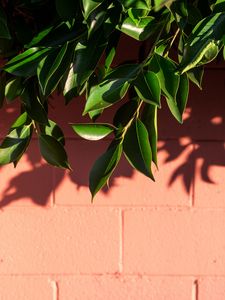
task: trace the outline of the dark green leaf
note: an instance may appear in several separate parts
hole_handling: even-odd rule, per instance
[[[96,160],[90,172],[89,179],[89,186],[92,196],[92,200],[96,194],[108,181],[119,161],[122,153],[122,147],[121,143],[116,143],[111,145],[105,153]]]
[[[119,30],[137,40],[142,41],[147,39],[150,35],[154,33],[156,28],[156,24],[154,18],[149,16],[150,17],[139,18],[141,19],[137,22],[135,22],[129,17],[124,20],[121,26],[118,27]]]
[[[223,12],[225,11],[225,0],[217,0],[215,4],[214,3],[213,11],[214,13]]]
[[[83,41],[82,41],[78,43],[75,49],[75,54],[73,70],[75,75],[76,85],[77,86],[79,86],[83,84],[89,77],[93,72],[95,70],[96,66],[102,55],[106,47],[107,43],[106,39],[104,37],[102,32],[98,31],[93,35],[92,35],[90,39]]]
[[[127,102],[120,107],[117,111],[115,115],[113,120],[113,124],[117,127],[122,129],[127,125],[134,115],[138,107],[139,102],[133,99],[132,100]]]
[[[157,76],[151,71],[147,71],[149,72],[142,73],[138,76],[134,83],[134,86],[137,93],[139,97],[143,100],[148,103],[155,104],[159,107],[160,107],[160,99],[161,93],[160,84]]]
[[[84,16],[86,20],[89,17],[90,13],[94,11],[102,2],[102,0],[82,0],[84,12]]]
[[[169,98],[176,99],[176,95],[179,85],[179,75],[176,74],[177,70],[177,68],[174,62],[167,58],[165,58],[159,55],[155,54],[151,60],[149,66],[151,71],[153,71],[157,76],[159,80],[160,84],[160,85],[165,96]]]
[[[36,93],[35,94],[33,88],[32,84],[28,84],[26,88],[21,95],[21,98],[24,105],[24,107],[30,118],[40,123],[44,124],[48,124],[48,120],[47,113],[44,108],[39,98]]]
[[[182,74],[180,77],[180,82],[177,94],[177,99],[176,101],[179,110],[181,117],[186,107],[189,91],[189,82],[188,78],[186,74]]]
[[[94,141],[102,139],[108,135],[113,132],[114,128],[112,125],[104,123],[89,123],[85,124],[79,123],[81,124],[71,124],[72,127],[75,132],[81,137],[85,139]]]
[[[5,95],[8,101],[8,102],[12,102],[14,99],[20,95],[23,89],[23,87],[21,83],[21,78],[19,77],[15,78],[13,78],[7,82],[6,86],[5,87]]]
[[[202,89],[202,82],[204,71],[203,67],[196,67],[192,69],[187,72],[187,74],[190,80],[195,84],[201,89]]]
[[[157,108],[155,105],[147,104],[146,104],[142,112],[141,119],[145,126],[148,132],[149,139],[152,153],[152,160],[155,164],[157,167],[157,142],[158,138],[157,125]]]
[[[12,129],[3,141],[0,147],[0,163],[1,165],[10,163],[18,161],[27,148],[28,145],[32,134],[32,128],[31,124],[27,125],[24,125],[14,129]]]
[[[96,86],[91,89],[90,94],[87,100],[85,108],[84,113],[86,113],[93,110],[105,108],[110,106],[124,97],[128,89],[130,84],[137,76],[141,66],[133,64],[135,65],[123,65],[117,68],[110,72],[103,82]]]
[[[154,180],[154,178],[151,170],[152,154],[150,145],[149,141],[148,132],[144,124],[138,119],[137,120],[133,122],[126,132],[123,144],[123,147],[125,155],[130,164],[136,169],[145,175],[153,180]]]
[[[52,136],[44,134],[40,134],[39,137],[39,145],[41,154],[44,159],[50,164],[57,167],[62,168],[70,169],[71,171],[71,168],[68,162],[67,154],[62,144],[56,139]]]
[[[183,73],[199,65],[209,62],[214,59],[218,52],[220,47],[220,40],[225,33],[224,26],[225,28],[225,13],[216,13],[200,21],[196,26],[189,37],[185,46],[183,58],[180,65],[180,69],[182,73]]]
[[[41,132],[47,135],[51,136],[64,146],[65,144],[65,140],[63,132],[59,126],[54,121],[50,120],[48,120],[48,122],[49,124],[45,126],[43,125],[40,126]]]
[[[54,52],[43,59],[40,63],[38,67],[37,73],[40,85],[42,89],[43,94],[47,96],[53,92],[57,86],[60,80],[70,65],[73,52],[73,45],[69,44],[66,43],[59,51],[55,52]]]
[[[0,38],[7,39],[11,39],[11,36],[7,25],[7,21],[6,16],[4,12],[0,6]]]
[[[17,76],[26,77],[32,76],[36,73],[38,65],[42,58],[46,56],[48,52],[52,51],[48,48],[46,48],[40,49],[36,47],[37,48],[31,48],[13,58],[6,64],[4,68],[6,72],[11,73]]]
[[[151,1],[147,0],[120,0],[121,4],[127,9],[129,8],[144,9],[150,9],[151,7]]]
[[[68,104],[73,98],[78,96],[79,94],[76,80],[76,76],[73,69],[73,64],[70,65],[69,71],[65,80],[64,86],[63,89],[63,94],[66,100],[66,104]]]

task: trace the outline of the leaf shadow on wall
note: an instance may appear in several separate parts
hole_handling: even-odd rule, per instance
[[[215,166],[225,166],[225,153],[224,149],[225,133],[225,124],[224,120],[225,116],[225,79],[224,70],[218,70],[210,69],[205,75],[203,90],[202,92],[192,86],[183,126],[179,125],[171,116],[167,108],[163,108],[159,113],[159,155],[162,155],[163,159],[160,163],[159,172],[163,172],[164,167],[171,162],[173,167],[167,179],[168,188],[173,188],[174,183],[180,181],[187,193],[191,193],[190,192],[194,179],[198,171],[202,181],[213,184],[214,178],[209,175],[210,167]],[[0,191],[0,209],[12,203],[26,206],[28,202],[32,202],[37,205],[42,206],[50,205],[54,198],[55,191],[63,182],[66,179],[74,184],[74,192],[81,187],[87,187],[88,183],[88,174],[92,164],[95,160],[107,147],[111,140],[92,142],[77,139],[69,127],[65,128],[66,135],[71,137],[67,140],[67,149],[74,172],[69,172],[53,168],[42,162],[38,148],[37,140],[33,140],[30,146],[27,154],[14,170],[12,165],[2,167],[0,171],[1,186]],[[59,115],[63,116],[67,114],[67,121],[75,123],[81,121],[74,116],[74,111],[77,111],[77,116],[80,116],[80,103],[71,104],[66,109],[61,100],[57,99],[57,104],[52,115],[53,120],[61,122],[61,126],[66,120],[59,119]],[[119,177],[132,178],[134,172],[123,157],[110,182],[110,187],[113,191]],[[106,187],[103,191],[107,195],[109,191]],[[166,107],[164,100],[161,106]],[[110,112],[109,110],[106,117],[108,119]],[[14,119],[10,117],[10,122]],[[90,197],[88,192],[86,197]]]
[[[217,166],[225,167],[225,78],[224,69],[219,69],[211,67],[207,71],[204,76],[203,87],[202,91],[191,85],[191,87],[188,105],[184,117],[184,122],[182,126],[165,117],[168,111],[164,110],[159,117],[160,124],[159,125],[159,135],[163,142],[158,151],[163,151],[167,153],[164,164],[177,160],[185,154],[186,158],[181,160],[182,162],[172,171],[168,183],[169,188],[180,178],[187,193],[189,193],[197,175],[205,182],[209,184],[216,184],[209,168]],[[191,147],[191,151],[186,151]]]

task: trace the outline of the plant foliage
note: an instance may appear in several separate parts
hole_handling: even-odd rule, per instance
[[[88,115],[90,119],[89,123],[70,124],[75,133],[85,139],[94,141],[102,139],[109,135],[114,136],[106,152],[99,157],[91,169],[89,186],[93,197],[108,181],[116,167],[123,153],[133,168],[154,180],[151,168],[153,162],[157,166],[157,110],[167,104],[172,115],[178,122],[182,123],[182,116],[186,106],[190,80],[200,88],[203,74],[203,66],[216,58],[220,51],[224,52],[225,38],[225,0],[136,0],[18,0],[14,1],[2,0],[0,6],[0,57],[2,66],[0,70],[0,105],[10,103],[19,98],[21,106],[21,113],[12,125],[0,146],[0,164],[14,163],[15,167],[28,146],[33,134],[37,134],[41,155],[51,165],[62,168],[70,169],[67,154],[64,148],[65,143],[63,132],[55,122],[48,117],[48,99],[56,90],[64,95],[66,105],[78,96],[84,95],[84,115]],[[146,53],[145,57],[137,57],[136,61],[115,65],[114,59],[119,50],[118,43],[124,34],[140,42],[140,47],[145,46]],[[98,118],[108,108],[118,102],[122,103],[114,116],[113,124],[98,122]],[[129,97],[124,99],[129,92]]]

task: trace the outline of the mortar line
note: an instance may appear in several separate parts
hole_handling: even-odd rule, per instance
[[[192,288],[192,300],[198,300],[199,298],[199,291],[198,280],[196,280],[198,279],[194,280]]]
[[[120,216],[119,231],[120,229],[119,236],[119,246],[120,244],[119,249],[119,273],[121,274],[123,271],[124,254],[124,210],[122,209],[120,209]]]
[[[57,281],[53,280],[51,280],[51,285],[53,293],[53,298],[51,299],[55,300],[59,300],[59,289]]]

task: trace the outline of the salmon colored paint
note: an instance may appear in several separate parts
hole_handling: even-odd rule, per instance
[[[182,126],[172,119],[163,101],[163,110],[159,112],[159,170],[154,169],[156,180],[155,184],[130,168],[124,157],[110,182],[111,190],[105,189],[99,193],[92,205],[88,186],[88,171],[94,161],[107,146],[110,140],[92,143],[78,139],[67,125],[63,125],[66,136],[70,138],[66,144],[74,172],[72,173],[49,167],[41,158],[37,148],[37,141],[33,140],[28,152],[23,158],[16,169],[11,166],[5,166],[0,168],[0,300],[173,300],[225,300],[225,120],[225,75],[222,69],[209,69],[206,73],[202,92],[192,86],[189,106],[185,114],[185,121]],[[70,122],[79,122],[79,113],[82,109],[82,98],[64,108],[62,98],[51,99],[51,117],[62,125],[66,118]],[[8,115],[0,111],[0,132],[2,137],[19,110],[13,106],[7,106]],[[62,110],[67,116],[62,117]]]

